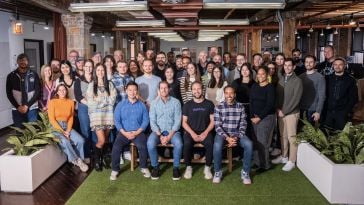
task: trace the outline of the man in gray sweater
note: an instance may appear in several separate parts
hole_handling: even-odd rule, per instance
[[[301,116],[305,115],[308,121],[312,124],[319,121],[321,117],[321,113],[324,105],[325,99],[326,94],[325,93],[326,88],[325,79],[322,74],[318,73],[315,69],[316,65],[316,57],[312,55],[307,55],[304,59],[304,64],[307,71],[298,77],[302,80],[303,88],[303,92],[302,97],[300,102]]]
[[[297,146],[295,143],[296,139],[295,138],[297,130],[297,125],[299,118],[300,112],[299,105],[303,91],[302,81],[294,72],[295,66],[291,58],[287,58],[284,63],[284,75],[279,77],[279,81],[277,87],[277,111],[279,127],[281,135],[282,151],[282,155],[271,161],[275,164],[285,163],[285,166],[281,169],[284,171],[291,171],[295,166],[297,155]]]

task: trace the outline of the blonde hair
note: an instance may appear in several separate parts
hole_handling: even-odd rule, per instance
[[[44,72],[45,68],[49,67],[50,69],[51,67],[51,75],[49,79],[50,80],[52,80],[52,77],[53,75],[51,66],[48,64],[46,64],[42,66],[41,69],[40,73],[41,77],[42,83],[45,82],[46,79],[45,78]]]

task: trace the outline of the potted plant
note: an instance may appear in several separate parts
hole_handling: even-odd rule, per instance
[[[58,147],[57,144],[60,141],[51,133],[54,131],[51,127],[46,113],[40,113],[39,115],[41,119],[36,122],[23,123],[24,129],[14,127],[10,127],[17,132],[8,137],[7,142],[14,146],[11,148],[7,148],[7,152],[0,156],[0,174],[1,190],[11,192],[25,192],[30,193],[32,192],[66,161],[66,157]]]
[[[308,121],[304,120],[304,126],[302,132],[297,134],[298,149],[297,162],[298,167],[311,182],[330,203],[359,204],[364,204],[364,129],[364,124],[354,125],[348,122],[342,132],[331,132],[327,131],[327,134],[311,125]]]

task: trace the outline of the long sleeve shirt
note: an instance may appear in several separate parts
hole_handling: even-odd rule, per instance
[[[285,74],[279,78],[279,81],[277,87],[277,108],[282,110],[283,114],[286,115],[293,114],[299,112],[299,105],[302,95],[303,91],[302,80],[295,75],[295,73],[292,73],[292,75],[288,76]]]
[[[114,115],[115,121],[115,125],[118,131],[122,129],[128,132],[131,131],[135,131],[142,127],[143,131],[148,127],[149,121],[148,112],[146,107],[145,104],[138,100],[136,102],[132,103],[127,99],[118,103],[115,109],[115,113]]]
[[[303,93],[300,102],[300,109],[304,110],[308,110],[316,112],[321,113],[323,108],[326,94],[325,89],[326,91],[326,86],[325,79],[320,73],[316,72],[315,72],[311,74],[304,73],[299,76],[299,77],[302,81],[303,89]]]
[[[118,73],[115,73],[112,78],[111,81],[113,82],[116,89],[118,93],[117,102],[127,99],[127,95],[125,90],[126,86],[129,82],[134,81],[133,77],[132,77],[128,75],[123,76]]]
[[[153,132],[173,131],[177,131],[180,129],[181,123],[181,119],[182,115],[181,106],[180,102],[175,98],[173,97],[169,97],[167,101],[165,102],[159,97],[153,101],[152,102],[150,110],[150,122],[151,128]]]
[[[231,136],[242,137],[246,135],[245,133],[246,131],[247,126],[246,115],[245,110],[243,104],[236,102],[231,105],[229,105],[225,102],[223,102],[218,105],[215,108],[214,114],[215,130],[218,135],[225,138]]]
[[[261,119],[263,119],[268,115],[274,114],[275,112],[275,90],[273,85],[272,84],[268,84],[265,86],[261,86],[256,83],[252,85],[250,92],[249,104],[250,106],[250,113],[252,117],[257,116]]]
[[[66,131],[70,132],[72,128],[74,119],[74,106],[75,102],[73,100],[69,99],[51,99],[48,105],[48,114],[49,120],[51,124],[55,129],[60,131],[64,131],[58,123],[58,121],[63,121],[67,122],[67,127]]]

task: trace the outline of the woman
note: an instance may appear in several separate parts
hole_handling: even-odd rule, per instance
[[[106,149],[109,147],[104,143],[108,141],[108,137],[110,132],[114,126],[114,119],[113,110],[117,94],[116,90],[112,82],[107,80],[107,72],[106,67],[102,64],[97,64],[94,71],[93,76],[94,81],[89,84],[86,94],[90,123],[91,130],[96,132],[97,137],[97,141],[95,151],[95,171],[102,171],[103,152],[106,153]],[[106,168],[108,168],[110,163],[106,162]]]
[[[48,107],[48,114],[49,120],[53,128],[57,130],[54,135],[60,139],[60,145],[66,155],[67,155],[68,161],[79,167],[82,172],[86,172],[88,170],[88,166],[83,162],[84,156],[84,140],[80,134],[75,131],[72,127],[74,118],[74,101],[68,98],[68,92],[67,87],[63,84],[59,84],[56,88],[56,93],[54,99],[50,100]],[[73,146],[74,143],[75,149]]]
[[[67,87],[69,100],[70,99],[75,101],[74,88],[75,77],[73,71],[72,73],[72,68],[71,63],[67,60],[62,60],[60,64],[61,68],[61,75],[56,81],[56,86],[60,85],[58,84],[63,84]]]
[[[277,54],[276,55],[275,60],[277,73],[278,77],[284,74],[284,68],[283,68],[285,60],[285,55],[283,53],[279,53]]]
[[[131,77],[128,73],[128,66],[126,62],[124,61],[119,61],[116,66],[117,66],[117,72],[115,72],[112,79],[110,80],[113,82],[118,94],[115,104],[126,99],[127,98],[126,91],[125,91],[127,83],[131,82],[129,81],[134,81],[133,77]]]
[[[116,63],[113,56],[111,55],[106,55],[103,60],[103,65],[107,66],[106,67],[107,73],[107,79],[110,80],[111,80],[115,72]]]
[[[190,62],[187,66],[187,71],[186,76],[180,78],[180,91],[183,103],[184,104],[191,100],[193,96],[192,95],[192,90],[191,86],[193,82],[198,81],[203,83],[204,84],[205,84],[202,80],[198,69],[197,68],[195,64],[191,63]],[[204,95],[205,93],[205,89],[204,87],[203,94]]]
[[[56,88],[55,84],[56,84],[52,79],[52,72],[51,68],[48,64],[41,66],[41,94],[39,102],[40,109],[44,112],[48,110],[48,104],[50,100],[51,99],[52,99],[55,93],[55,88]]]
[[[208,84],[207,87],[206,91],[205,98],[211,100],[215,106],[219,104],[220,102],[224,101],[224,89],[228,84],[224,79],[222,67],[217,66],[215,67],[214,67],[212,71],[212,75],[211,79]]]
[[[138,62],[134,60],[130,60],[129,63],[128,68],[129,66],[129,71],[130,77],[131,75],[134,79],[134,80],[138,77],[143,75],[143,73],[140,68]]]
[[[178,82],[175,78],[175,73],[173,68],[169,66],[164,71],[164,76],[166,80],[169,85],[170,90],[169,91],[169,95],[177,99],[182,103],[182,100],[180,92],[180,87]]]
[[[253,85],[250,91],[250,107],[251,119],[255,135],[255,139],[254,141],[257,152],[254,157],[254,160],[260,169],[264,170],[268,170],[271,166],[270,162],[269,157],[270,138],[274,128],[275,118],[275,90],[273,85],[268,82],[268,69],[264,66],[260,66],[257,71],[257,83]]]
[[[94,67],[93,62],[91,59],[85,61],[83,71],[84,69],[84,75],[79,78],[76,79],[74,88],[75,90],[75,96],[76,100],[78,103],[78,116],[80,127],[81,134],[82,134],[85,140],[85,161],[88,165],[90,163],[91,147],[92,141],[91,136],[93,136],[90,127],[90,121],[88,113],[88,109],[86,95],[87,90],[88,86],[92,81],[93,79],[93,75],[92,77]]]
[[[137,55],[137,61],[140,68],[142,68],[143,62],[145,58],[144,52],[143,51],[139,51]],[[141,71],[143,72],[142,69]]]
[[[271,62],[267,64],[267,66],[269,70],[269,72],[268,81],[274,85],[274,87],[276,87],[278,82],[278,74],[276,64],[275,62]]]

